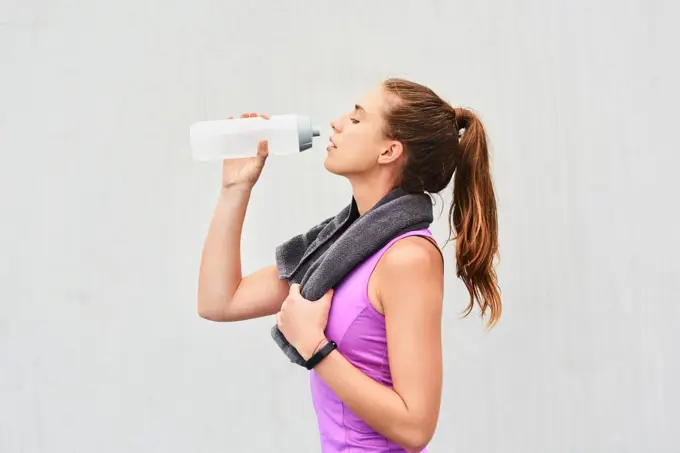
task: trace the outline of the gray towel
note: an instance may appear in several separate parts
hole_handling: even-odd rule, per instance
[[[372,208],[360,217],[355,199],[335,216],[328,218],[304,233],[293,237],[276,248],[276,262],[280,279],[287,279],[290,284],[300,283],[301,295],[309,300],[318,300],[330,289],[335,287],[350,271],[397,236],[403,233],[429,227],[433,220],[432,202],[429,196],[423,193],[416,194],[408,193],[398,188],[391,191]],[[276,325],[271,330],[271,334],[275,341],[292,362],[302,366],[305,362],[298,352],[286,339]]]

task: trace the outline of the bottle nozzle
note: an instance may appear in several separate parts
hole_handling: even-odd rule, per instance
[[[310,118],[307,116],[299,115],[301,116],[291,115],[291,117],[294,117],[297,124],[298,133],[299,141],[299,147],[300,151],[303,151],[312,148],[313,137],[320,137],[320,128],[312,126]]]

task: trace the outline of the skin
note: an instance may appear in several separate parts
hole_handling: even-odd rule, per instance
[[[424,238],[410,237],[398,241],[383,255],[370,278],[368,291],[370,303],[385,317],[389,360],[394,388],[386,387],[368,377],[335,350],[316,366],[315,371],[348,407],[376,431],[411,451],[420,451],[431,439],[438,421],[442,388],[442,359],[441,328],[443,293],[443,263],[440,252]],[[225,161],[223,165],[223,185],[204,247],[199,278],[198,309],[200,316],[213,321],[237,321],[276,314],[277,324],[290,343],[307,359],[327,341],[324,333],[333,293],[331,289],[320,301],[306,301],[300,294],[298,286],[278,279],[275,266],[269,266],[245,277],[241,275],[240,254],[241,229],[252,187],[258,179],[268,155],[267,144],[262,142],[256,157]],[[348,180],[361,213],[365,212],[396,185],[404,160],[404,149],[402,143],[384,138],[384,113],[396,100],[379,86],[364,95],[354,109],[331,122],[333,132],[324,165],[327,170]]]

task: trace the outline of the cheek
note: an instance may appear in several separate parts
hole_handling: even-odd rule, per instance
[[[363,156],[367,153],[371,153],[379,146],[380,140],[379,136],[371,129],[358,126],[348,138],[348,144],[353,152],[360,152]]]
[[[368,125],[359,125],[363,127],[356,131],[360,137],[357,137],[361,142],[364,148],[373,151],[382,146],[384,139],[380,130],[373,124]]]
[[[372,143],[375,148],[381,148],[381,149],[385,147],[386,139],[382,131],[378,130],[372,130],[371,139]]]

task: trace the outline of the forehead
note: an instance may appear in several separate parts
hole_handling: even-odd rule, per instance
[[[381,85],[379,85],[366,92],[361,98],[355,107],[359,112],[369,116],[377,115],[378,116],[382,116],[388,109],[390,102],[389,93],[386,92]]]

